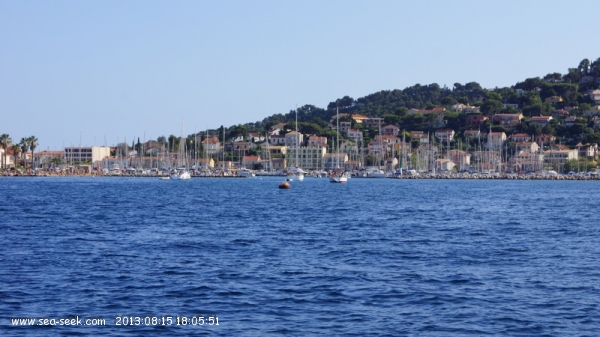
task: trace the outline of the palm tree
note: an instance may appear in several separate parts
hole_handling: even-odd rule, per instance
[[[21,153],[24,157],[24,167],[26,170],[27,166],[27,152],[29,148],[29,146],[28,139],[22,137],[19,144],[21,148]]]
[[[29,149],[31,150],[32,154],[32,168],[33,168],[35,160],[34,159],[34,151],[39,144],[38,141],[38,139],[34,136],[33,135],[28,138],[29,144]]]
[[[15,160],[14,167],[16,168],[18,165],[18,158],[19,158],[21,153],[21,149],[20,144],[12,144],[11,149],[12,149]]]
[[[6,168],[7,160],[7,151],[8,149],[11,145],[12,141],[9,135],[7,134],[2,134],[0,137],[0,146],[4,151],[4,158],[3,168]]]

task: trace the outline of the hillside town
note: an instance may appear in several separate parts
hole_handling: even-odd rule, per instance
[[[254,175],[273,175],[301,171],[321,176],[333,171],[345,171],[349,176],[362,177],[435,176],[440,175],[558,175],[593,177],[597,175],[600,137],[600,58],[592,62],[585,59],[575,68],[570,68],[566,74],[552,73],[543,77],[529,78],[511,87],[484,89],[476,82],[441,87],[437,84],[417,85],[400,90],[382,91],[355,100],[347,96],[330,103],[326,110],[308,104],[285,115],[279,114],[268,117],[260,122],[234,125],[183,136],[160,137],[155,140],[124,142],[111,146],[71,146],[60,149],[37,151],[38,139],[34,136],[15,141],[7,134],[0,135],[0,165],[4,175],[33,174],[42,171],[113,175],[161,175],[183,167],[191,172],[192,176],[240,176],[241,169]]]
[[[465,125],[474,128],[460,132],[445,127],[444,118],[448,111],[442,107],[428,110],[410,109],[407,114],[419,114],[430,117],[437,127],[433,133],[413,130],[400,130],[399,126],[385,123],[384,118],[359,115],[340,114],[339,130],[333,119],[328,127],[344,136],[337,150],[325,136],[291,131],[284,122],[274,125],[263,135],[253,132],[222,142],[217,135],[198,134],[187,149],[170,148],[168,143],[150,140],[137,147],[117,146],[68,147],[60,150],[35,152],[22,146],[9,146],[0,148],[0,161],[4,170],[23,168],[56,172],[94,173],[110,175],[134,174],[139,175],[158,175],[181,166],[189,167],[196,176],[235,175],[242,168],[261,174],[285,174],[288,167],[296,167],[321,174],[340,168],[358,177],[370,177],[382,170],[386,176],[460,173],[477,175],[546,173],[551,172],[595,176],[598,156],[598,143],[579,143],[573,148],[556,143],[556,137],[550,134],[507,133],[481,130],[482,125],[500,125],[510,131],[525,118],[522,113],[496,114],[489,118],[481,114],[478,107],[461,104],[453,104],[450,111],[465,113]],[[530,118],[530,124],[544,128],[555,120],[566,126],[573,125],[579,117],[570,115],[569,109],[557,109],[549,116],[535,116]],[[361,128],[375,128],[379,131],[372,141],[364,142],[363,131],[352,127],[357,125]],[[596,128],[600,128],[600,106],[596,105],[588,112]],[[588,167],[579,164],[583,158]],[[472,149],[468,151],[456,147]]]

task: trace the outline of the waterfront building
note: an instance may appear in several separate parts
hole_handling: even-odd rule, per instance
[[[213,158],[209,157],[210,158],[198,158],[194,160],[192,160],[192,167],[196,169],[210,169],[215,167],[215,162]]]
[[[589,143],[585,144],[579,143],[576,146],[578,150],[579,154],[578,153],[579,158],[596,159],[598,158],[598,144],[594,143]]]
[[[345,153],[325,153],[323,157],[323,167],[330,170],[334,170],[338,168],[345,168],[345,164],[348,160],[348,155]]]
[[[488,134],[488,137],[486,147],[489,149],[498,149],[502,148],[503,145],[507,138],[506,134],[503,132],[492,132]]]
[[[221,152],[221,144],[218,140],[212,139],[204,139],[206,140],[202,141],[202,145],[204,149],[205,152],[210,155],[216,155]]]
[[[383,157],[387,152],[387,147],[388,144],[382,141],[373,141],[368,144],[367,149],[368,154],[370,154],[375,155],[379,157]]]
[[[34,167],[49,167],[55,165],[56,162],[61,163],[64,159],[64,151],[53,151],[47,150],[45,151],[39,151],[34,154]]]
[[[64,160],[67,164],[71,165],[75,163],[91,163],[94,168],[101,168],[103,159],[104,159],[110,156],[110,148],[105,146],[94,146],[90,147],[69,147],[65,148],[64,155]]]
[[[448,151],[448,159],[453,162],[457,167],[458,165],[458,171],[465,171],[469,169],[470,167],[470,161],[471,155],[465,151],[461,150],[452,150]]]
[[[265,169],[270,170],[274,170],[274,171],[287,169],[286,168],[286,159],[284,158],[274,158],[276,159],[272,159],[270,163],[272,166],[272,168],[269,168],[269,162],[264,162],[263,165],[265,165]]]
[[[299,147],[286,147],[286,164],[289,165],[294,166],[305,169],[314,170],[322,169],[324,167],[323,158],[327,151],[325,146],[303,146]],[[298,163],[295,162],[297,157]]]
[[[304,136],[302,133],[294,131],[290,131],[292,132],[288,132],[285,136],[285,146],[289,148],[292,147],[299,147],[304,141]]]
[[[397,158],[393,157],[393,158],[387,158],[384,164],[384,170],[389,172],[390,171],[394,171],[398,165],[399,162]]]
[[[285,156],[286,154],[286,149],[288,149],[284,146],[278,145],[267,145],[267,143],[263,143],[262,145],[261,143],[261,158],[280,158]]]
[[[534,153],[527,151],[523,151],[511,159],[508,164],[512,172],[537,172],[542,170],[543,164],[544,155],[540,153]]]
[[[551,168],[558,172],[562,172],[564,167],[565,162],[572,160],[578,160],[578,151],[575,149],[566,149],[558,150],[552,149],[544,152],[544,166]]]
[[[255,167],[256,165],[261,164],[261,160],[260,156],[243,156],[242,161],[242,167],[249,169],[255,169]]]
[[[441,171],[452,171],[455,166],[455,162],[454,164],[451,160],[447,159],[443,158],[445,159],[437,159],[435,160],[435,164],[436,170]]]

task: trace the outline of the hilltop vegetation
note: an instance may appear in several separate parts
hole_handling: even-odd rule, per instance
[[[571,115],[578,116],[595,104],[586,93],[591,89],[598,89],[600,85],[600,57],[591,63],[588,59],[582,60],[577,67],[567,69],[565,74],[551,73],[541,77],[529,78],[510,87],[485,89],[477,82],[470,82],[465,84],[455,83],[452,88],[442,87],[436,83],[425,85],[416,84],[405,89],[383,90],[357,99],[347,96],[331,101],[326,108],[320,108],[313,105],[305,105],[298,108],[298,120],[309,133],[325,134],[327,122],[335,115],[336,106],[341,113],[359,114],[371,117],[384,117],[387,123],[398,125],[402,129],[428,129],[429,123],[421,116],[407,116],[408,109],[431,109],[435,107],[445,107],[448,111],[453,104],[461,103],[480,107],[482,114],[489,117],[497,113],[511,113],[522,112],[525,117],[549,115],[555,110],[567,107],[572,108]],[[293,123],[295,119],[295,110],[288,113],[272,115],[258,122],[229,127],[228,131],[265,132],[271,126],[280,122]],[[446,118],[457,128],[460,124],[460,120],[453,123],[453,119],[458,119],[458,113],[449,113]],[[546,98],[560,95],[562,102],[552,104],[545,102]],[[522,95],[518,91],[523,90]]]
[[[404,89],[382,90],[357,99],[347,96],[332,101],[324,108],[309,104],[297,108],[298,116],[298,128],[302,133],[322,135],[330,137],[336,132],[329,129],[328,124],[338,108],[340,113],[363,115],[369,117],[383,117],[386,124],[393,124],[406,131],[422,131],[433,132],[436,128],[433,117],[420,114],[408,114],[409,109],[431,109],[437,107],[445,107],[447,111],[444,117],[445,127],[454,129],[457,133],[470,127],[464,125],[467,113],[451,111],[451,107],[458,103],[479,107],[482,115],[489,117],[499,113],[522,113],[525,118],[514,128],[509,131],[498,125],[492,125],[493,130],[510,133],[521,132],[532,134],[548,133],[557,136],[560,142],[573,145],[578,141],[600,143],[600,134],[593,129],[593,115],[584,115],[595,103],[588,94],[589,90],[600,88],[600,57],[591,63],[587,58],[583,60],[575,67],[567,69],[566,73],[549,73],[542,77],[528,78],[510,87],[484,89],[478,82],[454,83],[451,88],[434,83],[426,85],[416,84]],[[218,135],[221,141],[255,132],[263,134],[273,125],[280,123],[286,123],[290,129],[295,128],[295,110],[291,110],[287,113],[272,115],[254,123],[239,124],[224,128],[208,131],[213,135]],[[550,116],[553,111],[564,108],[570,110],[570,116],[577,116],[577,124],[566,129],[559,119],[555,119],[544,129],[530,124],[530,116]],[[372,139],[376,131],[365,129],[362,125],[353,123],[352,127],[364,131],[366,140]],[[556,96],[560,97],[562,102],[548,103],[547,99]],[[481,128],[490,126],[489,121]]]

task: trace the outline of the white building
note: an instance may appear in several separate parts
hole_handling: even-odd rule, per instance
[[[110,156],[110,148],[103,146],[94,146],[90,147],[69,147],[65,148],[64,155],[65,162],[69,165],[76,163],[91,163],[93,167],[101,167],[103,159]]]
[[[286,161],[289,166],[293,166],[305,169],[316,170],[324,168],[323,158],[326,153],[326,146],[310,146],[306,147],[286,147]]]
[[[291,131],[285,135],[285,146],[290,147],[295,147],[299,146],[303,143],[304,139],[304,138],[303,134],[295,131]]]

